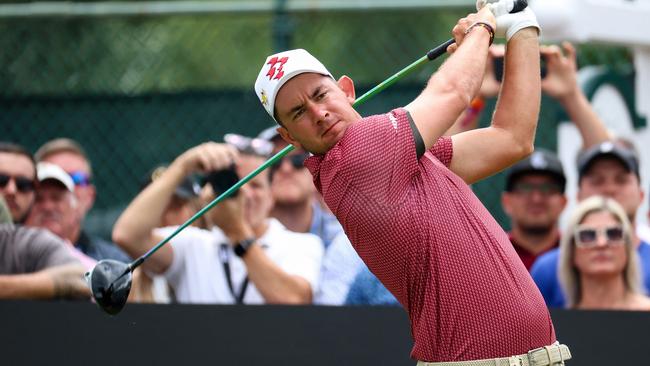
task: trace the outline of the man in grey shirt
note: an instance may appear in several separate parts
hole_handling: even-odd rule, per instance
[[[79,262],[69,251],[62,240],[46,230],[26,227],[8,223],[0,225],[0,299],[12,299],[89,298],[90,293],[83,277],[84,269]]]

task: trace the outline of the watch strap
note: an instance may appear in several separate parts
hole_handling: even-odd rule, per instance
[[[247,252],[250,247],[256,242],[256,238],[248,238],[239,242],[234,246],[234,250],[235,254],[239,257],[243,257]]]

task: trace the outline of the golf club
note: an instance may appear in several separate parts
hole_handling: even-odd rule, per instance
[[[261,172],[277,162],[290,152],[296,148],[292,145],[288,145],[253,171],[217,197],[195,214],[172,233],[161,241],[140,257],[128,264],[113,260],[102,260],[90,271],[84,275],[90,287],[92,295],[99,307],[109,314],[114,315],[120,312],[126,303],[130,291],[132,280],[132,272],[159,249],[184,229],[215,206],[256,176]],[[435,59],[445,53],[449,45],[454,44],[454,39],[451,39],[432,49],[419,59],[402,69],[358,98],[352,106],[356,107],[427,62]],[[516,0],[513,13],[524,9],[527,4],[527,0]]]

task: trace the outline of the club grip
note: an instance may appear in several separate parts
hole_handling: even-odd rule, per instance
[[[429,60],[433,60],[437,58],[443,54],[446,53],[447,48],[456,41],[452,38],[440,45],[430,50],[426,55]]]

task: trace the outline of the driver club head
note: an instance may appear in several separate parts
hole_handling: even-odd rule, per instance
[[[109,314],[114,315],[120,312],[126,303],[132,284],[132,275],[131,270],[128,264],[119,261],[107,259],[99,261],[93,269],[85,274],[86,281],[87,281],[93,297],[100,308]]]

